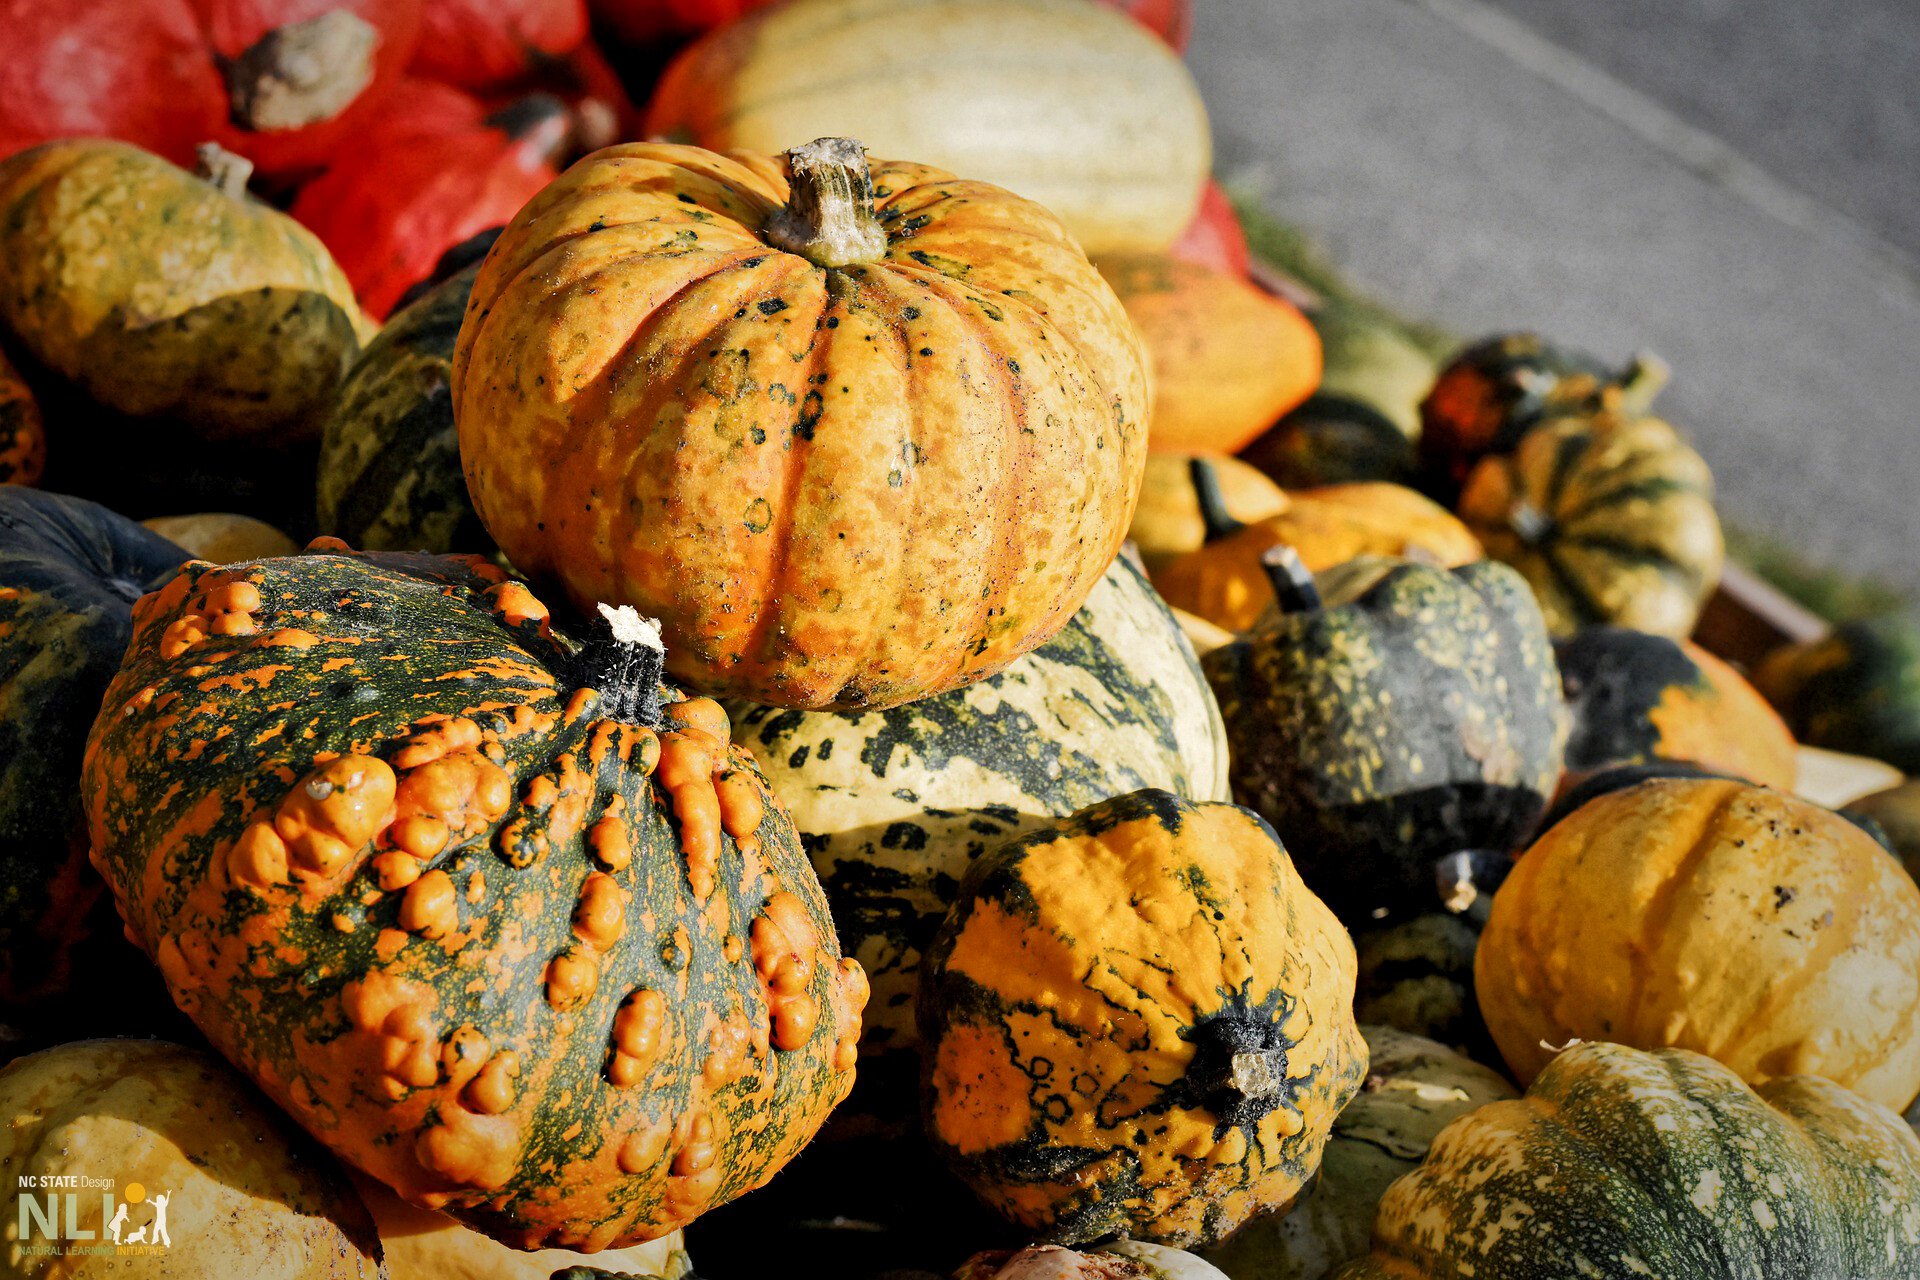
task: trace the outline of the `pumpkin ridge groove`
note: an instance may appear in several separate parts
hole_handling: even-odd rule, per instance
[[[1643,928],[1633,941],[1633,951],[1643,962],[1632,969],[1633,979],[1632,991],[1622,1010],[1622,1035],[1632,1028],[1642,1043],[1660,1044],[1666,1037],[1656,1034],[1650,1036],[1638,1026],[1650,976],[1667,972],[1669,967],[1657,963],[1657,959],[1672,950],[1681,931],[1672,927],[1678,896],[1699,863],[1712,852],[1719,831],[1740,793],[1740,783],[1719,780],[1713,784],[1720,792],[1712,806],[1702,815],[1700,824],[1681,856],[1672,863],[1643,913]]]
[[[1598,488],[1556,518],[1563,527],[1571,526],[1591,515],[1601,514],[1604,508],[1637,500],[1652,500],[1675,495],[1698,493],[1698,486],[1668,477],[1656,477],[1626,480],[1610,488]]]

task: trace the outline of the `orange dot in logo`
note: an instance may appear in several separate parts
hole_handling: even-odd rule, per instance
[[[123,1194],[123,1198],[126,1202],[136,1204],[143,1202],[146,1195],[145,1187],[137,1182],[131,1182],[126,1187]]]

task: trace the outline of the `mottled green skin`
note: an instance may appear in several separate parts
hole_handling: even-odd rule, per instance
[[[1080,610],[1054,639],[1001,672],[963,690],[882,711],[847,713],[790,711],[738,703],[730,706],[737,739],[753,751],[793,817],[829,897],[842,943],[866,968],[873,991],[864,1019],[863,1054],[914,1047],[913,1004],[920,954],[944,917],[967,866],[987,849],[1116,794],[1153,787],[1195,800],[1227,799],[1225,744],[1217,708],[1186,639],[1164,603],[1129,561],[1118,559]],[[915,1066],[903,1063],[893,1084],[909,1099]]]
[[[394,315],[351,367],[323,433],[317,476],[317,519],[321,530],[367,550],[485,553],[493,546],[473,511],[462,471],[452,409],[450,380],[453,350],[471,288],[480,266],[476,261]]]
[[[1422,908],[1433,903],[1433,859],[1465,848],[1510,849],[1527,834],[1558,779],[1567,729],[1560,682],[1544,624],[1526,582],[1504,565],[1485,561],[1450,570],[1412,563],[1392,563],[1350,602],[1299,613],[1270,612],[1250,632],[1202,660],[1227,725],[1235,800],[1264,816],[1278,831],[1307,884],[1350,923],[1368,919],[1375,908]]]
[[[1518,1091],[1499,1074],[1433,1041],[1387,1027],[1361,1025],[1369,1050],[1369,1072],[1363,1088],[1336,1121],[1324,1152],[1319,1177],[1288,1211],[1253,1221],[1223,1243],[1201,1253],[1232,1280],[1323,1280],[1342,1264],[1366,1254],[1379,1200],[1396,1180],[1420,1167],[1438,1133],[1454,1120],[1484,1104],[1518,1097]]]
[[[131,604],[188,557],[177,545],[93,503],[17,487],[0,488],[0,1007],[17,1010],[107,978],[129,955],[103,886],[85,860],[86,840],[78,787],[86,735],[131,633]]]
[[[1358,967],[1354,1015],[1364,1024],[1380,1024],[1414,1036],[1434,1040],[1479,1061],[1499,1063],[1500,1058],[1481,1017],[1474,986],[1474,961],[1479,936],[1477,926],[1464,916],[1434,912],[1391,924],[1353,929]]]
[[[1755,682],[1800,741],[1808,745],[1880,759],[1908,773],[1920,773],[1920,633],[1903,618],[1891,617],[1844,624],[1823,638],[1771,654],[1757,671]]]
[[[1814,1076],[1782,1078],[1754,1091],[1711,1059],[1683,1051],[1645,1051],[1587,1042],[1562,1053],[1521,1100],[1485,1107],[1443,1131],[1421,1169],[1388,1191],[1375,1224],[1373,1254],[1338,1273],[1341,1280],[1753,1280],[1910,1280],[1920,1273],[1920,1139],[1893,1113]]]

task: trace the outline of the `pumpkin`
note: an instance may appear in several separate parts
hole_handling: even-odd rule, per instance
[[[99,506],[35,490],[0,486],[0,1006],[15,1014],[29,1005],[41,1013],[58,1013],[57,1002],[75,988],[103,992],[120,982],[128,952],[103,886],[87,864],[86,834],[76,791],[86,733],[130,635],[132,602],[175,570],[186,555],[169,541]]]
[[[538,72],[544,64],[569,54],[586,40],[589,28],[586,0],[435,0],[425,6],[422,36],[409,68],[412,74],[475,92],[503,88]]]
[[[572,124],[561,101],[546,94],[529,95],[490,115],[479,102],[452,88],[423,81],[408,81],[394,91],[394,105],[359,141],[300,191],[289,212],[327,245],[369,314],[384,319],[411,285],[428,276],[445,250],[508,219],[558,175],[553,163],[571,134]],[[448,99],[444,107],[428,107],[421,99]]]
[[[1447,500],[1458,494],[1472,471],[1484,457],[1509,455],[1531,428],[1554,416],[1589,413],[1608,405],[1636,416],[1644,414],[1666,382],[1667,368],[1651,355],[1639,355],[1623,372],[1615,373],[1590,356],[1545,341],[1534,333],[1499,334],[1480,340],[1457,353],[1438,374],[1420,407],[1419,451],[1423,477],[1431,492]]]
[[[1536,827],[1536,833],[1543,833],[1593,799],[1655,779],[1729,779],[1731,775],[1685,761],[1656,759],[1646,763],[1608,766],[1582,774],[1563,775],[1562,784],[1551,805]]]
[[[913,1002],[921,954],[950,906],[965,868],[989,848],[1113,795],[1152,786],[1192,800],[1225,800],[1227,753],[1218,711],[1198,666],[1165,607],[1133,566],[1118,559],[1065,630],[1032,654],[968,689],[882,711],[809,713],[737,704],[731,708],[738,740],[751,749],[791,814],[830,899],[840,939],[867,971],[872,989],[861,1045],[867,1053],[914,1047]]]
[[[1258,470],[1231,456],[1206,457],[1154,452],[1148,456],[1142,489],[1128,534],[1149,571],[1156,572],[1206,543],[1211,536],[1228,536],[1241,525],[1284,511],[1290,502],[1286,494]]]
[[[1476,989],[1489,1029],[1520,1081],[1531,1081],[1570,1038],[1606,1039],[1642,1047],[1678,1047],[1709,1054],[1755,1083],[1787,1075],[1822,1075],[1897,1110],[1920,1094],[1920,889],[1869,835],[1829,810],[1781,793],[1731,780],[1654,780],[1594,799],[1547,832],[1528,849],[1496,896],[1476,957]]]
[[[954,1273],[955,1280],[1228,1280],[1219,1270],[1193,1254],[1150,1243],[1124,1240],[1083,1253],[1051,1245],[1038,1245],[1015,1251],[991,1251],[974,1255]]]
[[[1320,376],[1320,346],[1311,325],[1293,304],[1258,289],[1240,277],[1162,253],[1138,252],[1096,258],[1102,274],[1118,295],[1152,358],[1154,393],[1149,443],[1155,451],[1187,453],[1233,453],[1310,395]]]
[[[1438,1043],[1386,1027],[1362,1025],[1370,1059],[1366,1083],[1336,1120],[1325,1149],[1319,1176],[1287,1212],[1257,1220],[1203,1255],[1232,1280],[1326,1280],[1343,1263],[1366,1254],[1376,1210],[1388,1187],[1420,1166],[1436,1137],[1449,1123],[1485,1105],[1518,1097],[1513,1087],[1496,1073]]]
[[[707,31],[733,21],[748,11],[768,5],[772,0],[588,0],[594,16],[623,41],[644,46],[662,39]],[[1155,33],[1177,51],[1185,51],[1191,27],[1190,0],[1098,0],[1107,7],[1119,10]]]
[[[1792,790],[1797,771],[1795,742],[1778,716],[1736,670],[1692,643],[1618,627],[1588,627],[1555,644],[1556,658],[1573,721],[1564,762],[1570,773],[1580,774],[1620,764],[1644,764],[1659,759],[1685,761],[1783,790]]]
[[[188,558],[203,559],[219,564],[293,554],[300,548],[286,533],[262,521],[231,513],[201,513],[148,519],[143,524],[182,549]]]
[[[15,366],[0,352],[0,485],[11,484],[31,485],[40,478],[45,466],[45,439],[43,418],[36,398]]]
[[[206,439],[279,440],[313,434],[367,328],[347,281],[316,238],[284,215],[124,143],[79,139],[37,147],[0,163],[0,322],[35,358],[104,406],[122,413],[184,419]],[[220,170],[230,184],[245,164]]]
[[[1528,833],[1558,777],[1567,727],[1557,673],[1542,621],[1524,583],[1507,567],[1481,561],[1453,570],[1393,560],[1354,561],[1328,577],[1325,600],[1296,558],[1276,557],[1277,608],[1239,640],[1201,660],[1227,723],[1234,797],[1275,825],[1309,885],[1346,919],[1366,919],[1379,909],[1428,905],[1435,895],[1436,860],[1462,849],[1510,849]]]
[[[351,367],[323,432],[317,475],[317,519],[320,530],[372,550],[444,552],[489,550],[492,544],[473,510],[462,471],[451,397],[452,360],[456,338],[479,265],[476,260],[396,313]]]
[[[1371,482],[1410,484],[1414,476],[1413,444],[1393,423],[1354,404],[1314,395],[1242,449],[1240,456],[1288,490]]]
[[[1009,189],[1052,210],[1090,254],[1166,249],[1181,234],[1199,203],[1210,162],[1209,123],[1192,75],[1167,45],[1109,9],[1077,0],[829,0],[796,0],[756,11],[706,36],[669,66],[646,113],[645,133],[714,149],[770,153],[822,134],[858,136],[880,155],[909,157]]]
[[[1243,229],[1230,199],[1216,180],[1208,179],[1203,187],[1199,206],[1189,223],[1169,249],[1170,256],[1244,278],[1250,273],[1252,266],[1251,252]]]
[[[1897,1280],[1920,1269],[1920,1141],[1895,1115],[1823,1079],[1787,1077],[1753,1090],[1712,1060],[1684,1051],[1643,1052],[1613,1044],[1577,1044],[1557,1057],[1522,1099],[1483,1106],[1443,1130],[1423,1166],[1387,1191],[1375,1222],[1372,1255],[1338,1273],[1339,1280],[1435,1280],[1472,1275],[1491,1280],[1579,1275],[1614,1280],[1653,1276],[1706,1280],[1846,1277],[1850,1280]]]
[[[1500,1061],[1480,1015],[1474,988],[1474,961],[1480,930],[1470,914],[1433,911],[1396,922],[1358,926],[1353,931],[1358,967],[1354,1015],[1363,1025],[1376,1024],[1442,1043],[1479,1061]]]
[[[630,611],[609,610],[583,645],[551,631],[542,602],[491,564],[472,558],[355,556],[324,540],[302,555],[221,568],[195,561],[136,608],[134,635],[90,739],[83,780],[95,863],[110,881],[132,938],[155,958],[174,999],[213,1044],[331,1149],[419,1206],[443,1210],[517,1248],[605,1249],[656,1238],[764,1180],[806,1142],[851,1083],[865,983],[856,963],[841,960],[825,904],[790,823],[715,703],[661,691],[650,628]]]
[[[1121,308],[1055,219],[1015,195],[914,164],[866,161],[857,142],[825,138],[776,161],[653,143],[610,148],[576,165],[514,218],[481,267],[454,355],[453,406],[469,488],[481,520],[510,561],[530,574],[557,578],[582,605],[618,601],[663,619],[674,673],[704,691],[804,709],[884,707],[960,687],[1002,668],[1064,626],[1121,546],[1142,475],[1147,397],[1143,356]]]
[[[1754,684],[1782,716],[1797,738],[1811,746],[1869,756],[1907,772],[1920,772],[1920,636],[1903,618],[1887,617],[1847,622],[1814,641],[1782,646],[1766,656],[1754,671]]]
[[[1101,802],[976,859],[924,959],[919,1011],[925,1062],[923,1109],[929,1139],[983,1201],[1017,1224],[1069,1245],[1114,1232],[1180,1248],[1216,1242],[1258,1212],[1288,1204],[1313,1175],[1333,1119],[1356,1091],[1366,1070],[1366,1049],[1352,1020],[1353,951],[1344,929],[1301,881],[1271,828],[1245,809],[1147,790]]]
[[[9,1274],[93,1280],[157,1280],[175,1276],[243,1276],[277,1280],[385,1280],[381,1246],[368,1213],[340,1171],[225,1065],[204,1052],[154,1040],[92,1040],[65,1044],[15,1060],[0,1070],[0,1161],[17,1181],[18,1233],[10,1231]],[[59,1192],[27,1191],[37,1180],[39,1185],[80,1187],[83,1177],[107,1182],[106,1189]],[[72,1253],[25,1254],[33,1245]],[[105,1248],[69,1243],[92,1239]]]
[[[1704,461],[1664,421],[1603,416],[1557,420],[1527,433],[1511,457],[1488,457],[1474,470],[1460,499],[1459,514],[1495,557],[1515,566],[1535,589],[1552,633],[1562,637],[1590,624],[1613,624],[1681,639],[1690,632],[1705,599],[1716,586],[1725,554],[1721,530],[1712,502],[1712,479]]]
[[[1902,862],[1910,876],[1920,881],[1920,802],[1920,781],[1909,780],[1853,800],[1840,812],[1853,820],[1863,818],[1876,824],[1886,839],[1884,843]]]
[[[1177,560],[1155,575],[1155,584],[1170,603],[1235,632],[1251,628],[1275,597],[1262,557],[1276,546],[1291,546],[1309,571],[1327,570],[1366,555],[1415,558],[1452,568],[1484,558],[1478,541],[1454,515],[1413,490],[1391,484],[1356,484],[1293,492],[1285,509],[1212,541],[1208,545]]]

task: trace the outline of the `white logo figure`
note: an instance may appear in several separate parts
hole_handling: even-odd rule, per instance
[[[121,1244],[121,1231],[126,1222],[128,1214],[128,1205],[123,1201],[118,1204],[116,1211],[106,1229],[110,1235],[115,1245]]]
[[[153,1196],[153,1203],[155,1210],[155,1216],[151,1224],[151,1239],[152,1243],[170,1246],[171,1241],[167,1229],[166,1215],[171,1193],[161,1193]]]
[[[128,1236],[124,1243],[130,1245],[145,1243],[147,1238],[148,1226],[143,1225]]]

